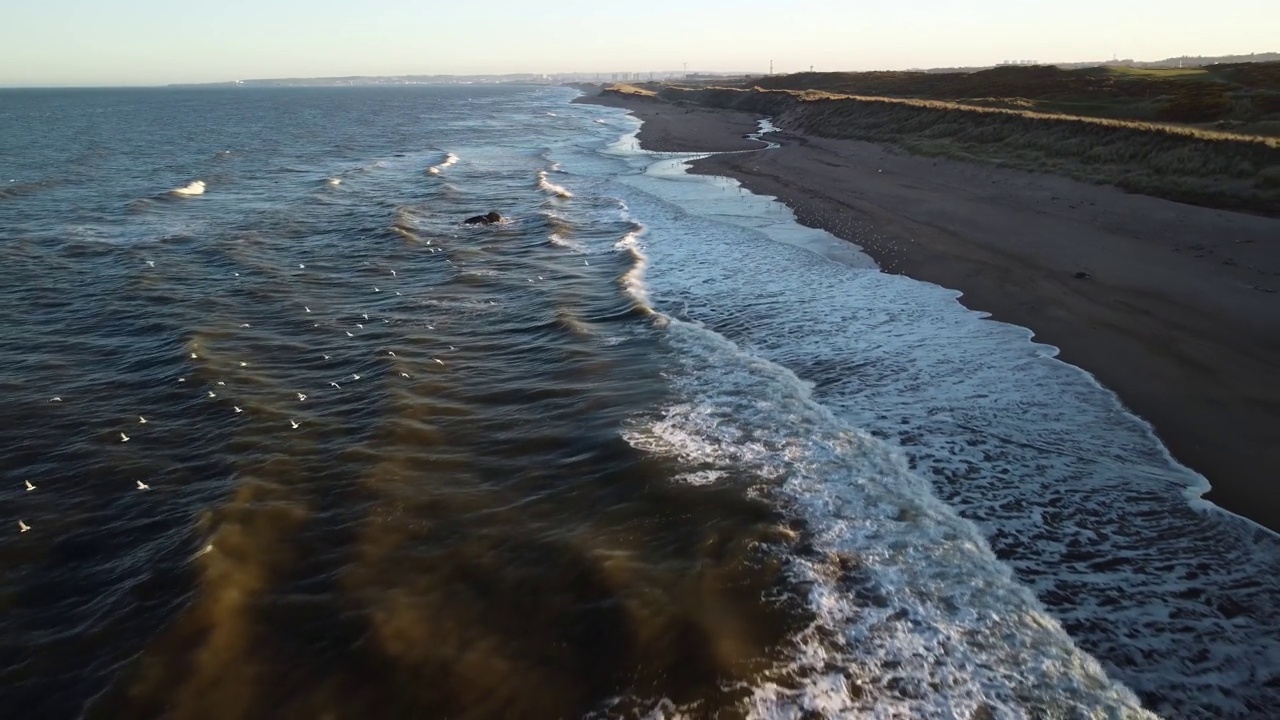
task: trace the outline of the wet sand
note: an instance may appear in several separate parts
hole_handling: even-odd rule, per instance
[[[696,172],[734,177],[753,192],[775,196],[794,210],[801,222],[858,243],[883,269],[961,291],[967,307],[1033,330],[1037,341],[1059,347],[1061,359],[1088,371],[1152,425],[1175,458],[1207,477],[1214,489],[1205,497],[1231,511],[1280,531],[1280,220],[1187,205],[1049,175],[911,155],[897,149],[850,140],[830,140],[786,132],[769,136],[783,146],[767,152],[715,156],[693,163]],[[755,117],[747,113],[674,105],[645,97],[581,97],[580,101],[628,108],[644,122],[639,138],[644,148],[657,151],[711,151],[748,149],[759,144],[741,137],[754,129]]]

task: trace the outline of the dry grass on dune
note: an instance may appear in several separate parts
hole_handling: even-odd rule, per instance
[[[897,145],[916,153],[1001,164],[1036,171],[1058,172],[1088,181],[1112,184],[1128,190],[1195,204],[1280,215],[1280,138],[1243,135],[1191,127],[1001,108],[977,107],[948,101],[844,95],[831,92],[724,88],[689,89],[667,87],[657,94],[669,101],[751,111],[772,116],[778,126],[823,137],[855,139]]]

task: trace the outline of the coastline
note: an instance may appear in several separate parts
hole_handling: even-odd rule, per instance
[[[856,243],[884,270],[958,290],[964,306],[1034,331],[1036,341],[1058,347],[1061,360],[1086,370],[1151,425],[1174,458],[1205,476],[1213,488],[1204,497],[1229,511],[1280,532],[1280,219],[1181,204],[1061,177],[925,156],[854,140],[833,140],[783,132],[769,135],[781,147],[767,152],[712,156],[692,163],[692,172],[732,177],[752,192],[774,196],[791,208],[800,222]],[[638,141],[648,151],[711,152],[760,148],[742,135],[755,130],[756,114],[669,103],[644,96],[584,96],[574,101],[626,108],[643,122]]]

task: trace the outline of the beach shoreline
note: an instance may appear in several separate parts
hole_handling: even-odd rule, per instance
[[[773,196],[791,208],[799,221],[855,243],[885,270],[961,291],[961,304],[999,320],[1031,329],[1037,341],[1059,348],[1059,358],[1090,373],[1152,427],[1175,459],[1205,476],[1213,488],[1204,497],[1229,511],[1280,532],[1280,258],[1280,219],[1182,204],[1052,175],[910,154],[896,148],[851,140],[832,140],[786,131],[768,136],[781,147],[765,152],[714,155],[691,163],[693,172],[734,178],[752,192]],[[643,122],[638,138],[643,148],[663,152],[716,152],[758,149],[761,143],[743,137],[756,129],[757,115],[631,95],[590,95],[576,101],[625,108]]]

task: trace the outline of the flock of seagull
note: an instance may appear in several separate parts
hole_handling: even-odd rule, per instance
[[[27,524],[23,519],[18,519],[19,533],[31,532],[32,526]],[[149,491],[152,486],[138,479],[134,488],[138,491]],[[36,491],[39,487],[28,480],[24,480],[25,492]],[[119,431],[119,442],[126,443],[132,439],[125,431]],[[303,424],[291,417],[288,421],[292,429],[299,429]],[[308,394],[301,392],[296,392],[297,402],[305,402],[308,398]],[[350,381],[359,381],[363,377],[358,373],[350,373]],[[60,395],[49,398],[50,403],[60,403],[64,400]],[[214,390],[206,390],[207,397],[213,399],[219,397]],[[433,356],[433,361],[442,367],[446,366],[445,361]],[[244,409],[237,405],[232,405],[235,414],[244,413]],[[145,424],[149,422],[145,416],[138,415],[138,424]],[[411,374],[399,370],[399,377],[407,379],[411,378]],[[188,356],[193,360],[199,359],[200,355],[192,350]],[[330,381],[329,385],[336,389],[341,389],[341,385],[335,381]],[[156,266],[155,261],[147,259],[146,264],[150,269]],[[387,350],[387,357],[398,358],[394,351]],[[186,377],[178,377],[177,382],[184,385],[187,381]],[[303,305],[304,313],[312,313],[312,309],[307,305]],[[370,320],[368,313],[362,313],[361,316],[365,322]],[[383,290],[374,284],[372,292],[379,293]],[[248,367],[248,363],[242,360],[238,362],[239,367]],[[240,328],[250,327],[250,323],[239,323]],[[398,277],[396,270],[390,270],[391,277]],[[225,386],[225,381],[216,381],[216,386]],[[306,269],[305,263],[298,263],[299,269]],[[357,322],[356,327],[363,329],[365,324]],[[330,355],[321,353],[325,360],[331,359]],[[390,319],[385,318],[381,320],[385,324],[391,323]],[[349,337],[355,337],[348,329],[345,334]],[[433,325],[427,325],[427,329],[434,329]],[[319,323],[313,323],[313,327],[319,327]],[[449,350],[457,350],[451,344]],[[211,546],[201,552],[212,550]],[[395,291],[396,296],[400,296],[401,292]],[[233,273],[238,277],[240,273]]]
[[[204,182],[198,182],[187,187],[172,192],[183,194],[199,185],[199,193],[204,191]],[[18,523],[20,533],[28,532],[33,528],[19,518]],[[136,484],[136,491],[147,491],[151,489],[149,485],[139,480]],[[132,439],[122,430],[119,434],[120,443],[127,443]],[[288,421],[292,429],[299,429],[302,424],[291,417]],[[38,488],[29,481],[24,481],[26,491],[33,491]],[[219,397],[214,390],[207,390],[207,398],[214,399]],[[306,401],[308,397],[305,393],[297,392],[298,402]],[[245,410],[237,405],[232,405],[235,414],[242,414]],[[145,260],[147,268],[155,268],[157,263],[153,260]],[[443,367],[446,362],[433,356],[432,361]],[[361,375],[353,372],[350,377],[353,382],[361,379]],[[341,389],[340,384],[332,380],[329,385],[336,389]],[[49,402],[63,402],[60,396],[51,397]],[[147,424],[147,418],[138,415],[139,424]],[[373,293],[381,293],[382,289],[376,285],[372,285]],[[400,377],[408,379],[412,375],[400,370]],[[306,313],[312,313],[312,309],[307,304],[302,307]],[[191,359],[199,359],[199,355],[193,351],[189,353]],[[345,330],[346,337],[352,338],[356,336],[349,330]],[[398,278],[397,272],[392,268],[389,274],[394,278]],[[240,328],[250,328],[250,323],[239,323]],[[397,358],[394,351],[387,351],[388,357]],[[249,363],[239,360],[239,367],[247,367]],[[177,383],[186,383],[186,377],[178,377]],[[298,269],[306,269],[306,263],[298,263]],[[362,317],[364,321],[369,321],[369,315],[363,312]],[[452,161],[446,162],[444,167],[457,161],[451,154]],[[354,323],[358,329],[364,329],[363,323]],[[439,248],[430,248],[431,253],[441,252]],[[325,361],[330,359],[329,354],[322,354]],[[224,386],[225,382],[217,381],[216,386]],[[434,326],[427,324],[427,329],[434,330]],[[237,272],[233,272],[234,278],[241,275]],[[383,319],[383,323],[390,323],[390,319]],[[400,296],[400,292],[395,290],[395,295]],[[543,276],[538,276],[537,280],[543,280]],[[584,266],[590,263],[584,260]],[[452,260],[445,260],[452,265]],[[457,349],[450,345],[450,350]],[[535,282],[530,277],[529,282]],[[320,327],[317,322],[314,327]]]

